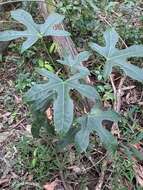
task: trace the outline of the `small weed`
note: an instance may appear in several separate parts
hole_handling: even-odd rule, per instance
[[[134,183],[135,175],[133,168],[134,163],[135,162],[121,156],[117,155],[116,160],[117,161],[113,162],[113,168],[114,168],[112,172],[113,172],[111,181],[113,189],[116,190],[127,189],[126,182],[129,184],[133,184]]]
[[[20,73],[18,76],[17,80],[16,81],[16,89],[21,92],[23,92],[27,90],[28,88],[32,86],[32,79],[30,75],[30,73]]]
[[[35,140],[35,142],[32,138],[24,137],[23,137],[20,142],[16,146],[19,153],[18,159],[16,164],[15,167],[16,171],[21,173],[21,170],[25,169],[25,172],[29,172],[28,173],[33,175],[33,179],[34,181],[42,183],[49,179],[55,178],[58,173],[66,168],[66,164],[68,156],[66,155],[69,153],[60,154],[59,153],[57,157],[57,153],[55,147],[54,148],[52,144],[46,144],[42,143],[39,141]]]

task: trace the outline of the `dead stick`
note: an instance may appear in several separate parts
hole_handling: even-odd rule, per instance
[[[76,49],[74,44],[70,36],[63,36],[59,37],[53,36],[55,37],[52,37],[55,42],[57,43],[59,48],[58,47],[58,52],[61,58],[63,57],[65,52],[67,52],[68,49],[68,53],[74,58],[78,53],[77,49]],[[49,13],[53,11],[53,8],[50,7],[50,4],[49,6],[50,8],[47,9],[47,5],[45,1],[46,0],[42,0],[38,2],[37,2],[39,6],[39,9],[41,14],[44,18],[45,20],[49,14]],[[84,100],[85,102],[85,106],[86,104],[85,108],[86,110],[90,110],[90,108],[96,103],[94,102],[86,99]],[[56,24],[55,29],[63,29],[64,31],[64,25],[62,23],[57,25]],[[86,84],[90,84],[90,85],[92,84],[90,79],[87,75],[85,79]],[[82,62],[81,65],[83,65]]]
[[[123,79],[122,77],[118,86],[118,88],[117,90],[114,83],[114,79],[112,75],[110,75],[110,80],[113,88],[114,94],[116,97],[116,99],[114,103],[114,110],[119,113],[121,108],[121,103],[122,91],[122,87],[124,82],[126,78],[124,75]],[[95,190],[101,190],[104,182],[104,178],[106,169],[107,168],[108,160],[104,160],[103,164],[102,165],[101,171],[101,175],[100,175],[98,183],[95,188]],[[116,133],[113,131],[117,130],[119,132],[118,126],[115,122],[112,126],[111,132],[114,133]]]
[[[103,160],[103,162],[101,170],[101,176],[100,174],[99,180],[95,188],[95,190],[101,190],[102,188],[102,184],[103,186],[104,180],[105,172],[107,168],[107,160]]]
[[[63,185],[65,190],[69,190],[69,189],[66,184],[63,174],[63,171],[60,171],[60,175],[62,182]]]

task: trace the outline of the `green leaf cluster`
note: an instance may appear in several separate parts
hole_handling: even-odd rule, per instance
[[[50,107],[52,101],[53,106],[54,124],[56,132],[61,135],[69,134],[73,127],[72,125],[74,117],[74,105],[71,94],[71,91],[78,91],[83,96],[93,101],[98,100],[99,103],[101,99],[95,88],[89,85],[85,84],[84,79],[91,73],[88,69],[82,65],[82,62],[87,61],[91,55],[88,51],[84,51],[73,57],[68,54],[64,56],[63,60],[58,60],[59,63],[69,67],[71,76],[65,80],[61,79],[58,75],[44,69],[37,69],[37,72],[46,79],[39,84],[35,84],[26,94],[26,98],[28,102],[31,102],[35,113],[35,122],[32,128],[32,134],[36,137],[38,137],[41,126],[48,125],[47,120],[40,114]],[[95,43],[91,43],[89,44],[92,49],[106,58],[106,63],[104,67],[104,74],[105,80],[111,74],[113,67],[118,67],[125,72],[125,74],[141,82],[143,81],[143,69],[129,63],[127,59],[134,57],[143,57],[143,45],[134,45],[125,49],[118,49],[116,46],[119,39],[118,33],[112,28],[104,32],[104,37],[106,45],[103,47]],[[120,116],[112,110],[103,111],[100,107],[96,106],[87,114],[77,119],[77,122],[80,127],[80,130],[77,126],[76,134],[74,131],[75,138],[72,134],[71,142],[74,139],[81,152],[86,151],[89,144],[89,138],[91,133],[96,132],[106,149],[113,153],[117,150],[118,144],[116,139],[103,125],[103,120],[109,120],[113,122],[117,122],[120,120]],[[31,15],[23,10],[19,9],[11,12],[12,18],[24,25],[26,29],[22,31],[8,30],[0,33],[0,41],[8,41],[20,38],[26,38],[26,41],[22,45],[21,51],[23,52],[33,45],[36,41],[45,36],[67,36],[70,34],[63,30],[56,30],[55,25],[60,23],[63,21],[64,17],[56,13],[54,13],[47,17],[45,23],[41,24],[35,23]],[[65,145],[70,138],[64,142]],[[136,153],[135,149],[133,153]]]
[[[63,134],[67,133],[71,126],[73,121],[73,102],[69,94],[70,90],[74,90],[78,91],[82,95],[94,101],[100,97],[95,89],[95,88],[85,84],[81,83],[80,84],[80,80],[84,78],[85,74],[78,73],[72,76],[68,79],[64,81],[55,74],[44,69],[37,69],[38,73],[44,77],[48,77],[49,81],[43,84],[37,84],[32,87],[27,93],[26,95],[27,99],[28,100],[35,103],[35,106],[37,110],[39,110],[48,103],[48,101],[52,98],[54,102],[53,104],[54,116],[54,123],[57,133]]]

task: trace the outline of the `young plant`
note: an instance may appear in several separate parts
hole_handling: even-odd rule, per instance
[[[78,124],[75,136],[75,142],[78,146],[80,148],[81,152],[86,151],[89,143],[89,135],[94,131],[96,131],[102,142],[105,146],[110,152],[115,152],[118,145],[117,141],[109,131],[102,126],[102,120],[109,120],[113,122],[118,122],[120,118],[118,114],[113,111],[109,110],[104,111],[99,107],[101,99],[95,88],[86,84],[83,79],[89,75],[90,73],[88,69],[82,66],[81,62],[88,60],[90,53],[86,51],[81,53],[74,57],[71,57],[69,54],[65,55],[63,60],[59,60],[58,62],[67,66],[70,72],[66,76],[66,80],[61,79],[58,75],[48,71],[45,69],[37,69],[38,73],[46,79],[40,84],[36,84],[26,93],[26,97],[28,101],[32,103],[32,106],[35,114],[36,120],[36,128],[32,126],[32,132],[34,136],[38,136],[41,127],[49,123],[45,122],[42,114],[44,115],[46,110],[51,106],[51,100],[53,103],[54,121],[55,131],[63,137],[64,136],[69,135],[69,131],[73,129],[73,119],[74,117]],[[113,28],[104,32],[104,37],[106,42],[106,46],[102,47],[94,43],[89,44],[91,47],[107,59],[104,70],[104,74],[105,78],[110,75],[112,68],[117,66],[124,70],[126,74],[136,80],[143,81],[143,70],[131,64],[127,63],[127,59],[131,57],[141,57],[143,54],[143,46],[132,46],[126,49],[120,50],[115,47],[119,37]],[[8,31],[0,32],[0,41],[6,41],[16,39],[22,37],[28,38],[23,44],[21,50],[22,52],[31,47],[37,40],[42,38],[45,36],[65,36],[70,34],[66,31],[60,30],[55,30],[54,26],[62,21],[64,17],[58,14],[53,14],[49,16],[46,20],[44,24],[36,24],[33,20],[30,14],[23,10],[16,10],[11,13],[12,17],[26,26],[28,30],[22,31],[14,31],[12,30]],[[74,114],[74,106],[71,94],[69,93],[74,90],[77,91],[82,95],[96,103],[98,102],[98,105],[94,105],[93,109],[88,114],[84,115],[79,118],[76,118],[76,114]],[[38,125],[38,120],[41,122]]]

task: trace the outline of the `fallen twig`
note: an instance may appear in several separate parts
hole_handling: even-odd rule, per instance
[[[118,89],[116,95],[116,100],[114,106],[114,108],[116,112],[120,112],[121,106],[121,102],[122,92],[122,88],[123,84],[126,79],[125,75],[123,78],[122,77],[118,86]]]
[[[103,186],[104,180],[105,172],[107,168],[107,160],[104,160],[102,165],[101,172],[101,176],[100,174],[99,180],[95,188],[95,190],[101,190],[102,188],[102,184]]]
[[[111,74],[110,79],[113,89],[114,93],[114,95],[116,98],[115,103],[114,101],[114,106],[113,106],[115,111],[119,113],[121,108],[121,103],[122,91],[122,87],[124,82],[126,78],[126,77],[121,78],[120,82],[118,86],[118,88],[117,90],[114,83],[114,79],[112,75]],[[101,175],[100,175],[98,183],[96,187],[95,186],[95,190],[102,190],[102,186],[104,182],[104,178],[106,169],[107,168],[108,160],[104,160],[104,161],[102,165],[101,171]],[[112,126],[111,132],[114,134],[118,135],[118,137],[120,136],[120,132],[117,124],[115,122]]]
[[[63,185],[65,190],[69,190],[69,189],[66,184],[63,174],[62,170],[61,172],[60,170],[60,175],[62,182]]]

